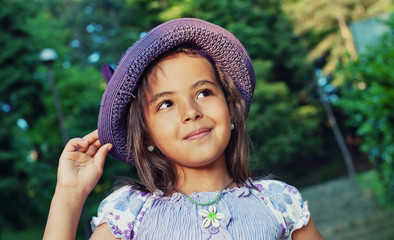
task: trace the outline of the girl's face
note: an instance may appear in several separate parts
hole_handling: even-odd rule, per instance
[[[219,160],[225,161],[224,153],[229,141],[231,133],[231,123],[229,111],[226,100],[219,83],[216,79],[213,68],[207,59],[197,56],[190,56],[184,53],[177,53],[161,60],[154,69],[149,80],[151,91],[146,91],[147,106],[144,110],[145,120],[153,143],[165,156],[174,161],[177,167],[205,167]]]

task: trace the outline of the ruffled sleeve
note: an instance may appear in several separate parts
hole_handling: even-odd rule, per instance
[[[282,239],[290,240],[292,232],[296,230],[301,228],[307,224],[310,218],[310,213],[308,209],[308,203],[302,199],[302,197],[298,190],[294,187],[280,181],[270,180],[261,180],[254,183],[254,185],[259,189],[258,194],[263,201],[269,206],[276,216],[282,228],[283,237]]]
[[[104,223],[108,223],[108,226],[114,237],[124,239],[133,239],[135,232],[136,224],[137,226],[142,218],[144,206],[147,199],[151,194],[132,190],[130,186],[125,186],[115,191],[102,201],[98,209],[97,217],[92,217],[91,226],[93,231],[98,226]]]

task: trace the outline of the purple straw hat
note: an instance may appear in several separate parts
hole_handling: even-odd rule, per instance
[[[134,158],[132,153],[128,157],[127,141],[127,119],[130,103],[135,98],[135,94],[138,83],[144,71],[152,61],[164,53],[178,46],[186,45],[200,49],[209,55],[234,82],[236,86],[239,90],[246,104],[248,112],[255,87],[255,75],[251,60],[246,50],[238,39],[229,32],[221,27],[199,19],[187,18],[183,18],[170,21],[157,26],[130,47],[122,56],[115,71],[111,69],[108,65],[104,65],[102,69],[102,73],[107,83],[107,87],[102,97],[98,121],[98,127],[99,139],[102,144],[111,143],[113,147],[109,154],[115,158],[123,162],[134,165]]]

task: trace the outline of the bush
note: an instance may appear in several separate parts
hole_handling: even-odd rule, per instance
[[[387,23],[390,27],[390,31],[381,37],[377,43],[369,48],[368,52],[360,56],[358,60],[345,65],[336,75],[344,79],[345,83],[341,89],[342,97],[338,104],[348,116],[348,124],[356,129],[356,134],[362,137],[361,150],[368,154],[370,160],[375,167],[386,190],[388,201],[394,201],[394,162],[393,160],[394,152],[394,73],[393,69],[394,63],[394,37],[393,33],[394,21],[393,15]]]

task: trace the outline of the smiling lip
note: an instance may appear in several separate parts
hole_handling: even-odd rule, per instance
[[[191,140],[200,139],[204,137],[210,133],[212,129],[210,128],[202,128],[192,132],[185,137],[184,140]]]

